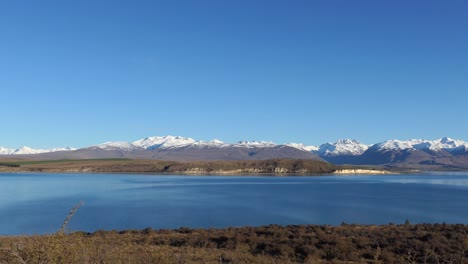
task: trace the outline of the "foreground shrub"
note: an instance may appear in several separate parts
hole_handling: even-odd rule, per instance
[[[368,226],[346,225],[336,227],[326,226],[272,226],[217,229],[199,229],[157,230],[147,229],[140,231],[100,231],[93,233],[76,232],[69,234],[65,232],[42,236],[16,237],[0,237],[0,263],[219,263],[367,263],[468,263],[468,225],[423,224],[415,225],[400,225]]]

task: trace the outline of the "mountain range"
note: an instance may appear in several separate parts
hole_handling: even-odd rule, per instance
[[[236,143],[228,143],[218,140],[204,141],[178,136],[154,136],[130,142],[108,142],[80,149],[68,148],[42,149],[33,149],[26,147],[18,149],[9,149],[0,147],[0,156],[4,158],[27,159],[84,159],[107,158],[154,159],[182,161],[205,160],[258,160],[276,158],[309,159],[324,160],[334,164],[367,165],[382,165],[394,167],[425,169],[468,169],[468,142],[452,139],[447,137],[434,140],[415,139],[403,141],[399,140],[389,140],[371,145],[363,144],[355,140],[345,139],[332,143],[325,143],[319,146],[312,146],[296,143],[276,144],[272,142],[260,141],[240,141]]]

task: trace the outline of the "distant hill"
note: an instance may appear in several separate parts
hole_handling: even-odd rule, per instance
[[[4,162],[0,162],[0,171],[19,172],[91,172],[95,173],[104,172],[114,173],[119,172],[147,173],[190,174],[285,174],[306,174],[329,173],[336,171],[337,167],[329,163],[315,160],[302,160],[280,159],[232,161],[202,161],[182,162],[153,160],[107,159],[78,159],[76,160],[27,160],[29,161],[20,160]]]

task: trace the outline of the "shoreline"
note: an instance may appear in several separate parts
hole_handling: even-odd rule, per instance
[[[398,172],[393,172],[388,170],[370,169],[362,169],[357,168],[353,169],[339,169],[334,172],[333,173],[333,174],[342,175],[376,175],[387,174],[385,175],[392,174],[401,174]]]
[[[153,227],[121,229],[98,229],[90,231],[78,230],[67,230],[66,234],[86,234],[88,235],[106,233],[118,233],[137,232],[144,233],[150,230],[159,233],[180,232],[184,232],[188,230],[194,232],[198,230],[209,231],[216,231],[239,230],[247,228],[250,229],[266,229],[274,227],[285,228],[305,228],[310,227],[340,229],[338,228],[349,227],[359,229],[367,228],[374,229],[389,227],[396,228],[401,228],[410,226],[414,227],[419,226],[463,226],[468,228],[468,223],[424,222],[412,223],[408,220],[405,220],[409,222],[403,222],[397,223],[391,222],[383,224],[363,224],[342,222],[338,224],[276,224],[246,225],[218,227],[191,227],[183,226],[171,228],[153,228]],[[49,236],[57,234],[61,232],[58,228],[56,232],[47,233],[16,234],[10,235],[0,234],[0,239],[5,238],[45,236]]]
[[[69,173],[92,174],[138,174],[148,175],[213,176],[319,176],[372,175],[398,175],[421,174],[426,172],[459,173],[467,172],[468,170],[455,170],[451,169],[443,170],[438,169],[426,170],[414,168],[407,168],[359,165],[337,165],[315,160],[302,160],[280,159],[263,160],[207,161],[180,162],[156,160],[103,159],[94,159],[91,160],[0,160],[0,173]]]
[[[0,170],[0,175],[3,174],[89,174],[87,175],[95,174],[110,175],[114,174],[119,175],[137,175],[160,176],[188,176],[186,177],[194,176],[194,177],[198,176],[241,177],[246,177],[250,176],[255,177],[309,177],[336,176],[372,175],[417,175],[425,172],[415,172],[407,173],[387,171],[380,171],[375,173],[371,172],[359,173],[345,173],[341,172],[323,173],[234,173],[230,172],[222,173],[205,172],[207,173],[199,172],[196,173],[180,172],[163,173],[159,172],[146,172],[124,171],[117,172],[109,171],[58,171],[52,170],[44,171],[22,170],[9,171],[7,170]],[[441,171],[442,174],[445,171]]]
[[[442,174],[447,173],[451,175],[455,175],[464,173],[468,173],[468,170],[461,170],[457,171],[449,170],[413,171],[367,170],[364,172],[355,172],[340,170],[338,172],[326,173],[317,173],[313,174],[307,173],[214,173],[212,172],[200,173],[173,172],[169,173],[153,172],[129,171],[121,171],[117,172],[113,171],[60,171],[51,170],[45,171],[23,170],[0,170],[0,174],[78,174],[106,174],[110,175],[114,174],[118,175],[122,174],[133,175],[164,176],[210,176],[241,177],[246,176],[261,177],[265,176],[284,177],[292,176],[305,177],[336,176],[340,176],[347,177],[345,176],[374,175],[378,176],[405,175],[411,175],[416,176],[427,173],[430,174]]]
[[[193,175],[249,175],[274,174],[283,175],[292,174],[311,175],[332,173],[336,170],[336,166],[326,162],[314,160],[300,160],[282,159],[260,160],[222,161],[205,161],[183,162],[152,160],[127,160],[123,159],[119,160],[101,160],[60,160],[28,161],[22,160],[16,161],[0,162],[0,171],[7,172],[44,172],[67,173],[132,173],[159,174],[163,175],[168,174]]]
[[[200,172],[195,173],[179,172],[172,172],[168,173],[160,172],[125,171],[72,171],[50,170],[45,171],[29,170],[0,170],[0,175],[3,174],[86,174],[91,175],[91,174],[114,175],[112,174],[121,175],[136,175],[159,176],[188,176],[186,177],[195,176],[243,177],[245,176],[260,177],[311,177],[334,176],[363,176],[367,175],[384,176],[400,175],[402,176],[409,175],[416,176],[427,173],[432,174],[442,174],[447,173],[451,175],[456,175],[460,173],[468,173],[468,171],[455,171],[451,170],[441,171],[404,171],[370,170],[366,170],[362,171],[361,169],[353,170],[355,169],[338,170],[337,172],[325,173],[249,173],[231,173],[233,172],[219,173],[208,172],[204,173]]]

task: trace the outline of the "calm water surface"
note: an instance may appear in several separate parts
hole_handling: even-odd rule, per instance
[[[427,222],[468,223],[468,173],[436,173],[420,175],[284,177],[175,176],[88,174],[0,174],[0,235],[48,233],[57,231],[72,206],[83,200],[85,205],[79,209],[69,225],[71,230],[95,231],[101,229],[141,229],[147,227],[158,228],[252,226],[271,224],[339,224],[343,222],[365,224],[403,223],[407,218],[413,223]]]

